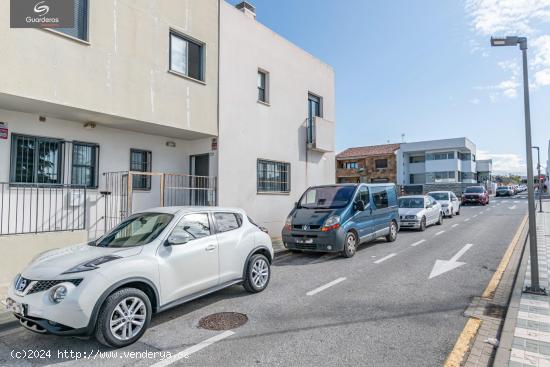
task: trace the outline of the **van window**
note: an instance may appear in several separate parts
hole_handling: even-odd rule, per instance
[[[378,187],[380,188],[375,188],[374,187],[372,196],[375,207],[379,209],[384,208],[388,208],[389,204],[388,192],[387,192],[385,187]]]
[[[303,195],[299,203],[299,208],[315,209],[328,208],[333,209],[346,207],[352,199],[357,186],[322,186],[320,187],[312,187]]]
[[[356,197],[355,202],[362,200],[365,205],[366,205],[370,202],[369,197],[369,192],[367,187],[363,186],[361,187],[360,187],[359,191]]]

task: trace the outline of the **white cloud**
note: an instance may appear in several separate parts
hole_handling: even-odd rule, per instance
[[[549,86],[550,84],[550,67],[549,69],[545,69],[537,72],[535,74],[535,84],[538,86]]]
[[[511,173],[516,174],[523,174],[526,170],[526,165],[524,161],[520,155],[511,153],[491,153],[487,151],[478,150],[477,155],[477,159],[492,159],[493,163],[493,173],[498,174],[507,174]]]

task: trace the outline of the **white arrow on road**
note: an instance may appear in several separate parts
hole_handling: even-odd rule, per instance
[[[466,263],[457,261],[460,257],[464,255],[474,244],[466,244],[463,248],[456,253],[450,260],[436,260],[435,264],[429,276],[429,280],[433,278],[449,271],[458,268]]]

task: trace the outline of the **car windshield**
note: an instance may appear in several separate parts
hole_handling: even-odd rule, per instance
[[[424,198],[400,198],[399,201],[399,208],[424,208]]]
[[[429,195],[436,200],[449,200],[449,194],[447,193],[430,193]]]
[[[328,208],[332,209],[345,207],[349,203],[352,198],[356,188],[356,186],[326,186],[324,187],[316,187],[308,189],[299,202],[299,208],[315,209],[320,208]]]
[[[129,247],[146,244],[154,240],[163,231],[173,218],[173,215],[164,213],[140,213],[132,216],[120,224],[110,232],[92,244],[99,247]]]
[[[483,191],[484,191],[482,187],[467,187],[464,192],[467,193],[483,193]]]
[[[506,190],[510,189],[506,186],[500,186],[502,187],[498,187],[497,190]]]

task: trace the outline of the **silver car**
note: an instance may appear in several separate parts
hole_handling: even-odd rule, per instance
[[[427,226],[434,224],[441,225],[443,221],[443,213],[441,205],[434,199],[430,196],[426,195],[416,195],[412,196],[404,196],[399,198],[399,208],[400,226],[403,228],[414,228],[424,232]]]
[[[427,193],[439,203],[441,204],[444,215],[451,218],[455,215],[460,215],[460,211],[461,203],[455,194],[451,191],[435,191]]]

